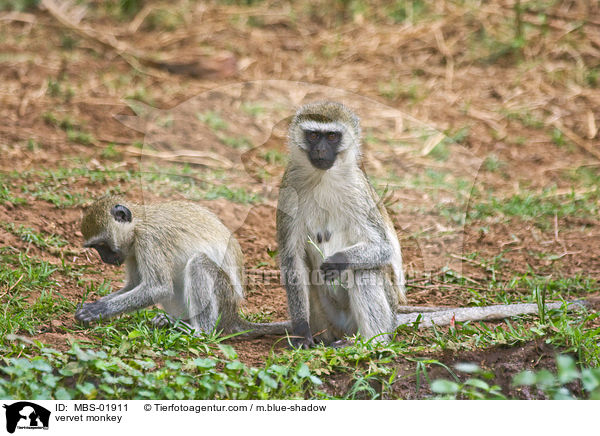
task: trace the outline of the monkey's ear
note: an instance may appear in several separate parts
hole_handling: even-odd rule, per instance
[[[114,219],[118,222],[124,223],[126,222],[128,223],[132,221],[132,214],[130,210],[126,207],[122,205],[116,204],[118,205],[113,206],[110,212]]]

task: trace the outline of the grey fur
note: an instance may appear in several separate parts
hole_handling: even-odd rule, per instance
[[[82,222],[82,230],[85,240],[84,246],[96,248],[100,245],[110,252],[120,253],[126,266],[127,280],[123,288],[92,303],[86,303],[79,307],[75,315],[76,319],[86,324],[157,304],[167,312],[168,316],[152,320],[156,326],[164,326],[180,320],[196,332],[209,332],[216,328],[227,334],[248,331],[244,337],[254,337],[268,334],[283,335],[292,328],[289,322],[264,323],[251,323],[239,317],[239,305],[243,299],[244,283],[243,258],[240,246],[235,238],[213,213],[190,202],[170,202],[151,205],[140,205],[129,203],[121,197],[102,197],[87,210]],[[121,222],[111,217],[110,211],[117,204],[123,205],[131,211],[133,218],[132,222]]]
[[[360,167],[360,126],[358,117],[343,105],[333,102],[319,102],[301,107],[290,124],[288,140],[290,159],[282,180],[277,211],[277,235],[283,284],[286,290],[294,337],[293,345],[307,348],[314,345],[313,334],[322,342],[335,345],[348,336],[359,333],[366,338],[374,337],[379,341],[386,341],[399,325],[414,322],[420,318],[420,327],[449,324],[453,321],[494,320],[538,311],[537,304],[522,304],[461,308],[405,306],[405,286],[400,245],[391,220]],[[311,131],[342,131],[343,138],[333,165],[327,169],[318,169],[307,156],[311,146],[305,142],[306,135],[303,129]],[[559,308],[562,303],[549,303],[546,308]],[[568,304],[569,309],[580,307],[584,303]],[[345,275],[352,280],[340,280]],[[320,275],[321,281],[314,281]]]
[[[314,344],[313,335],[319,334],[318,339],[327,344],[358,332],[367,337],[377,336],[381,340],[387,340],[396,327],[395,309],[404,299],[404,280],[400,247],[393,225],[360,167],[360,128],[358,117],[342,104],[331,102],[322,102],[305,106],[299,109],[290,126],[289,133],[290,160],[282,181],[277,214],[277,234],[283,283],[286,290],[296,346],[310,347]],[[333,166],[326,170],[315,168],[308,159],[303,125],[315,130],[324,125],[323,130],[342,131],[342,141]],[[344,288],[335,281],[345,273],[351,274],[350,288]],[[320,274],[324,275],[325,281],[316,280]]]

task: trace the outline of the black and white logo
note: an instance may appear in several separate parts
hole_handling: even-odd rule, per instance
[[[2,405],[6,410],[6,428],[9,433],[14,433],[16,429],[48,429],[51,412],[43,407],[31,402],[22,401],[7,405]]]

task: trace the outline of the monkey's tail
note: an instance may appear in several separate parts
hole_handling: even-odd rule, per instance
[[[497,305],[478,307],[448,308],[444,310],[428,311],[417,311],[410,313],[397,313],[396,316],[397,325],[413,323],[419,320],[419,328],[431,327],[432,325],[441,326],[449,325],[454,322],[497,320],[519,315],[538,313],[539,309],[537,303],[517,303],[519,304]],[[575,310],[580,309],[588,305],[587,301],[581,300],[566,303],[567,310]],[[564,303],[559,302],[545,304],[546,310],[562,308]]]
[[[246,339],[250,339],[267,335],[282,336],[292,333],[292,328],[291,321],[284,321],[268,323],[254,323],[238,317],[237,327],[236,330],[243,333],[237,337]]]

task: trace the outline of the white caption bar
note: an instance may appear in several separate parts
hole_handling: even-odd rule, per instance
[[[577,402],[555,401],[305,401],[157,401],[152,400],[122,401],[54,401],[0,400],[4,407],[0,420],[0,434],[77,436],[100,435],[172,435],[176,434],[205,435],[244,435],[249,434],[272,435],[301,435],[305,436],[349,434],[372,435],[381,431],[386,434],[447,436],[454,435],[506,435],[508,431],[517,434],[576,434],[583,431],[597,433],[598,423],[595,411],[599,403],[592,401]]]

